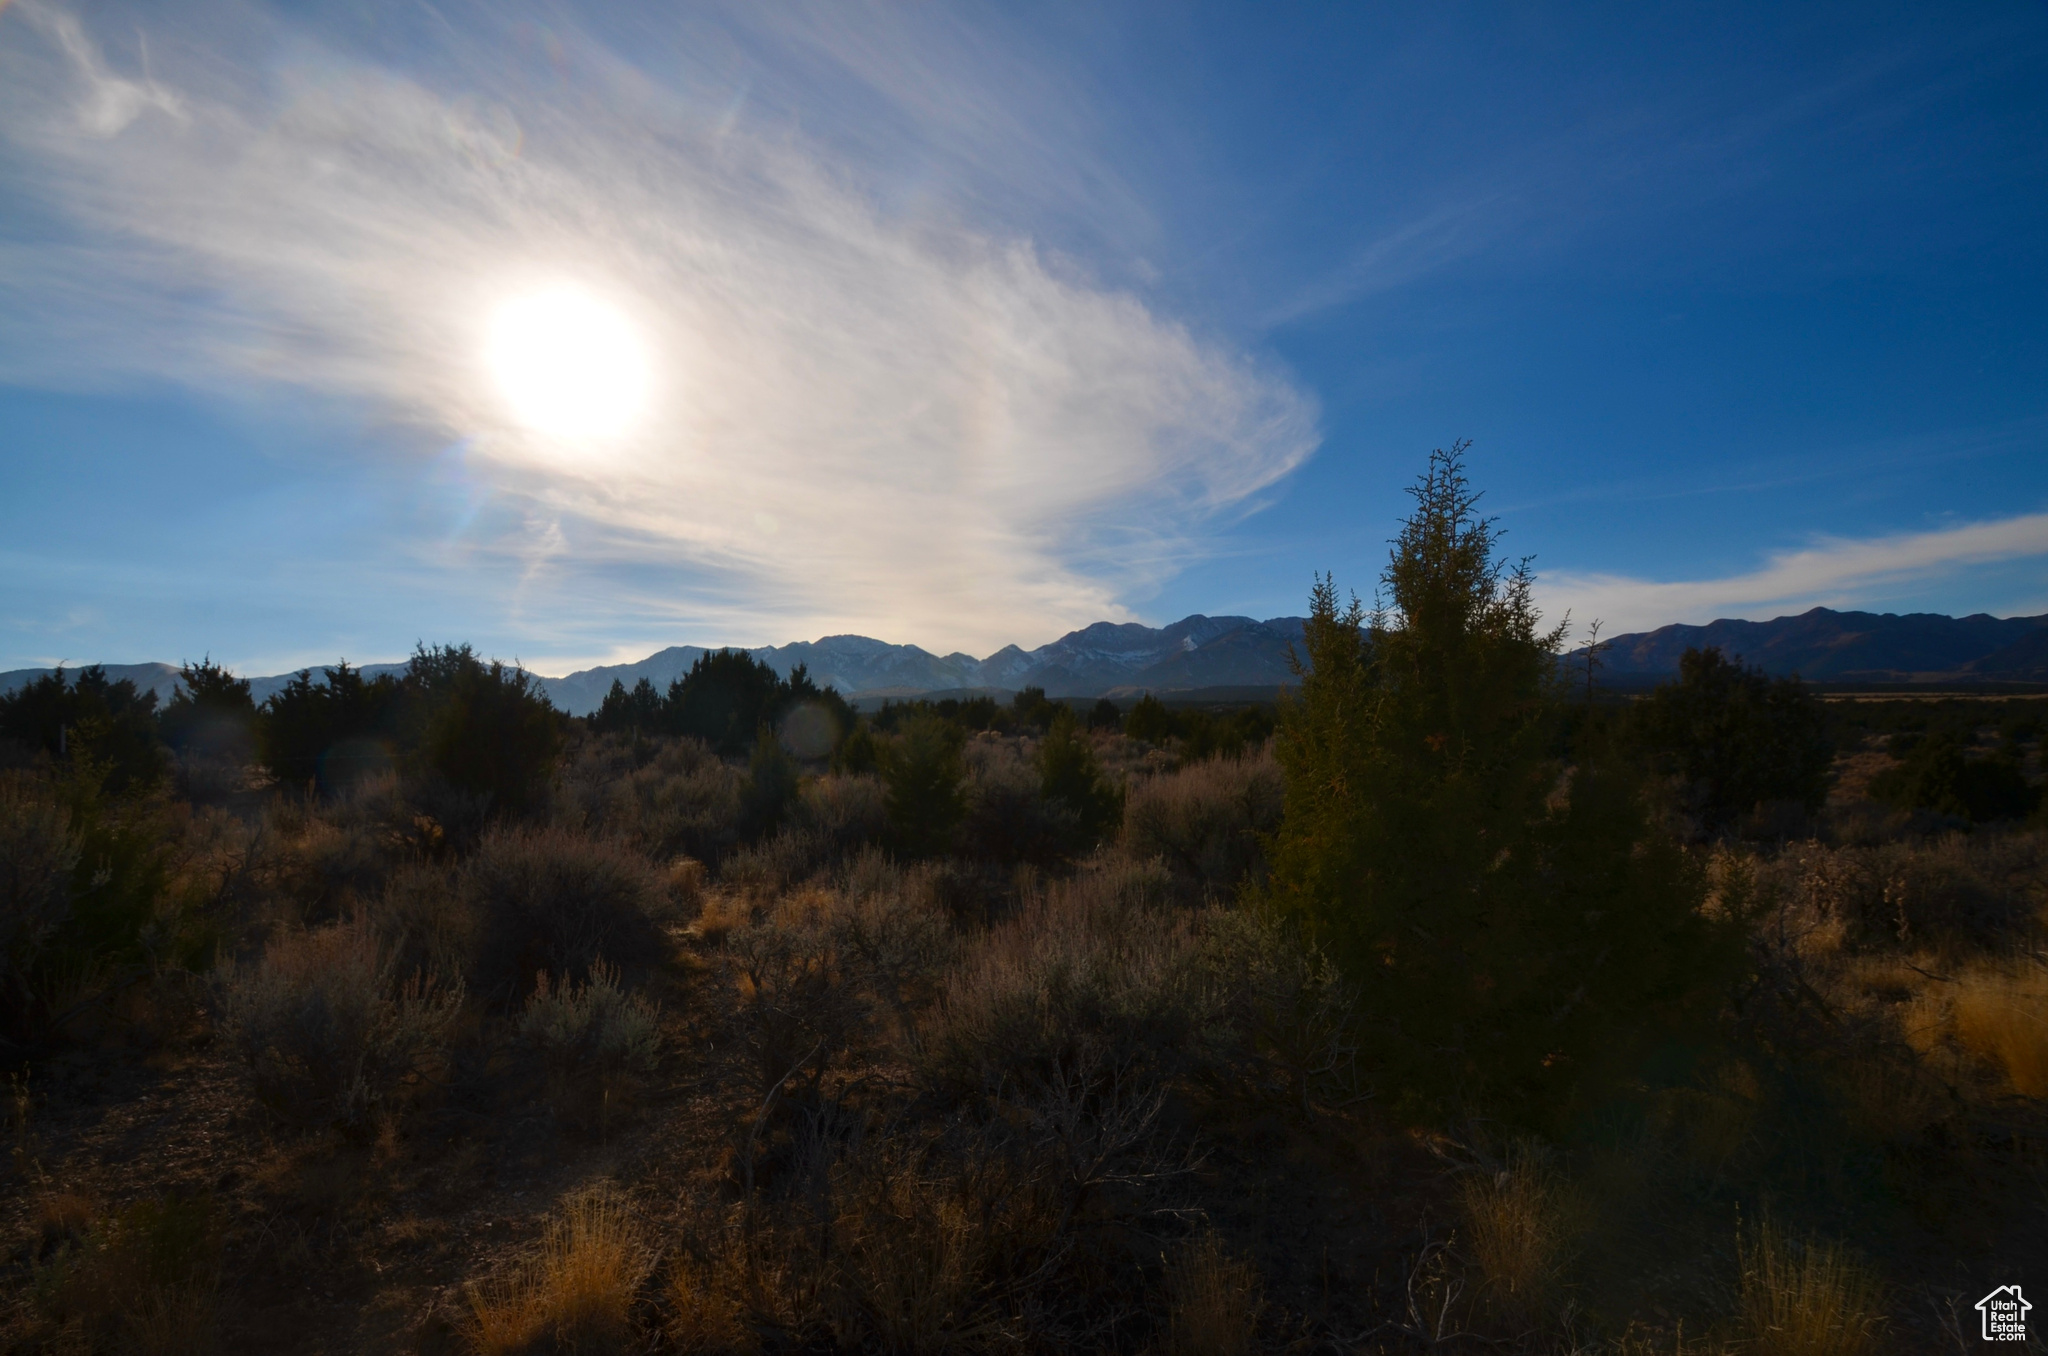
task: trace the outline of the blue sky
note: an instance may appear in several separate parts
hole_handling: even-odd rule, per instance
[[[416,640],[465,640],[552,673],[681,643],[776,643],[847,630],[978,655],[1098,620],[1300,612],[1314,570],[1369,594],[1410,482],[1431,447],[1471,438],[1470,467],[1513,552],[1534,554],[1544,606],[1615,630],[1834,606],[2018,615],[2048,608],[2048,6],[1908,6],[492,5],[136,5],[0,4],[0,665],[218,657],[245,671],[400,657]]]

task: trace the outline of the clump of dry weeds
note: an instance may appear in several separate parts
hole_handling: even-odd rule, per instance
[[[1738,1236],[1740,1283],[1737,1315],[1745,1352],[1755,1356],[1863,1356],[1877,1350],[1883,1322],[1880,1285],[1874,1273],[1839,1245],[1816,1238],[1791,1239],[1767,1220]]]
[[[1263,1300],[1258,1272],[1249,1262],[1230,1254],[1217,1232],[1206,1229],[1185,1244],[1169,1259],[1165,1281],[1169,1306],[1166,1349],[1178,1356],[1244,1356],[1253,1349]]]
[[[1983,968],[1960,978],[1951,998],[1953,1030],[1958,1043],[2002,1073],[2014,1091],[2029,1098],[2048,1098],[2048,967],[2037,963],[2020,966]]]
[[[1521,1332],[1541,1326],[1558,1309],[1564,1272],[1580,1230],[1578,1204],[1564,1179],[1537,1145],[1525,1142],[1512,1145],[1500,1167],[1465,1177],[1460,1192],[1468,1248],[1484,1277],[1482,1302],[1498,1321]]]
[[[652,1269],[653,1259],[644,1231],[625,1202],[611,1191],[600,1187],[573,1196],[550,1222],[536,1251],[506,1273],[471,1289],[468,1339],[477,1356],[505,1356],[549,1350],[597,1353],[624,1351],[632,1331],[631,1311],[641,1285]]]

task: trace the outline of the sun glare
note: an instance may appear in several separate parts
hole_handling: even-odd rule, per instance
[[[517,298],[502,305],[492,317],[486,352],[488,370],[518,421],[538,434],[568,440],[615,437],[629,430],[643,415],[648,393],[648,357],[643,340],[624,313],[580,289],[564,287]]]

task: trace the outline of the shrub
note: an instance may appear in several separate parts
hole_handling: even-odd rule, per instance
[[[11,772],[0,774],[0,1018],[6,1031],[17,1033],[39,1002],[39,966],[48,947],[70,919],[73,885],[83,846],[71,830],[66,812],[38,779]]]
[[[203,1197],[165,1196],[145,1199],[93,1225],[78,1242],[60,1251],[36,1276],[35,1301],[43,1315],[90,1350],[109,1349],[151,1356],[195,1356],[213,1349],[215,1303],[220,1279],[220,1233],[211,1202]]]
[[[562,822],[624,842],[651,857],[665,859],[683,855],[714,864],[739,840],[744,774],[711,753],[701,742],[691,739],[634,740],[620,735],[578,740],[560,775],[558,815]]]
[[[1833,754],[1820,701],[1794,677],[1774,679],[1710,650],[1688,649],[1681,658],[1679,681],[1661,686],[1631,711],[1636,737],[1662,771],[1677,777],[1685,806],[1710,830],[1720,829],[1765,801],[1795,801],[1810,811],[1818,808],[1826,793]]]
[[[1793,1241],[1767,1221],[1737,1237],[1740,1278],[1738,1317],[1747,1352],[1760,1356],[1864,1356],[1878,1350],[1883,1318],[1878,1278],[1838,1245],[1813,1238]]]
[[[622,989],[618,970],[600,962],[592,967],[588,979],[580,986],[567,980],[553,984],[545,974],[539,976],[520,1023],[521,1033],[540,1053],[552,1071],[560,1075],[589,1074],[606,1083],[618,1077],[652,1073],[660,1054],[659,1009],[653,1004]]]
[[[1161,914],[1154,906],[1160,882],[1129,870],[1095,869],[1069,882],[1058,882],[981,937],[949,973],[942,998],[925,1025],[917,1060],[928,1083],[953,1098],[983,1096],[1008,1087],[1030,1097],[1110,1080],[1122,1082],[1134,1097],[1181,1067],[1204,1020],[1203,992],[1190,983],[1183,961],[1194,940],[1184,918]]]
[[[966,746],[962,816],[952,844],[961,856],[997,863],[1048,862],[1072,846],[1078,821],[1071,808],[1045,800],[1042,773],[1022,747],[1024,741],[980,735]]]
[[[254,965],[226,967],[219,981],[220,1009],[229,1044],[246,1067],[258,1100],[285,1122],[306,1127],[331,1126],[362,1133],[378,1111],[393,1103],[407,1082],[440,1060],[447,1030],[462,1001],[460,985],[444,988],[423,974],[399,975],[390,953],[362,922],[347,922],[276,938]]]
[[[597,1353],[625,1351],[631,1331],[631,1307],[640,1286],[652,1269],[653,1257],[643,1231],[625,1203],[609,1190],[596,1189],[574,1196],[552,1220],[536,1252],[509,1272],[471,1289],[468,1337],[478,1356],[506,1356],[550,1350]]]
[[[473,903],[463,891],[458,873],[446,864],[429,861],[404,864],[391,874],[370,914],[380,935],[391,946],[402,974],[417,970],[466,983],[477,945],[478,925]]]
[[[2028,784],[2018,762],[2010,756],[1968,757],[1961,742],[1949,734],[1938,734],[1917,742],[1897,765],[1873,776],[1868,790],[1873,798],[1904,810],[1927,810],[1977,823],[2023,818],[2040,802],[2040,791]]]
[[[487,835],[465,869],[464,888],[478,919],[479,952],[473,974],[480,993],[493,1003],[517,1004],[528,992],[537,973],[585,973],[602,958],[630,972],[652,965],[666,954],[665,940],[652,915],[664,905],[664,894],[646,859],[623,846],[555,828],[499,829]]]
[[[2038,834],[1951,833],[1934,839],[1834,847],[1809,842],[1774,856],[1760,866],[1759,881],[1803,906],[1819,919],[1838,920],[1858,948],[1933,947],[1943,952],[2002,951],[2032,942],[2040,925],[2037,881],[2048,866],[2048,838]]]
[[[963,815],[961,737],[957,727],[933,715],[918,715],[905,723],[886,751],[883,768],[891,830],[897,846],[912,857],[944,854]]]
[[[918,1016],[937,996],[944,971],[957,952],[957,939],[924,867],[922,873],[882,883],[878,855],[865,858],[848,872],[847,900],[833,923],[837,947],[847,968],[857,973],[863,986],[893,1012],[906,1039],[914,1034]],[[870,888],[861,888],[864,877]]]
[[[842,853],[853,853],[867,844],[879,841],[888,831],[886,789],[877,777],[866,775],[833,775],[814,778],[802,785],[801,812],[803,820]]]
[[[1175,875],[1201,893],[1226,897],[1242,883],[1259,879],[1264,869],[1263,839],[1278,828],[1284,803],[1284,784],[1279,765],[1265,749],[1244,759],[1219,758],[1184,766],[1180,771],[1135,781],[1127,793],[1124,811],[1124,846],[1133,856],[1162,858]]]
[[[1210,1078],[1220,1078],[1230,1091],[1294,1103],[1305,1116],[1318,1104],[1341,1104],[1359,1099],[1357,995],[1325,954],[1302,943],[1272,917],[1240,909],[1214,909],[1203,915],[1201,938],[1188,960],[1193,982],[1203,994],[1202,1010],[1211,1016],[1201,1051]]]
[[[751,1055],[760,1095],[771,1097],[779,1090],[808,1093],[816,1090],[831,1061],[849,1052],[867,1026],[867,1009],[844,966],[833,910],[839,901],[829,892],[814,890],[781,899],[773,910],[747,926],[732,928],[725,941],[726,960],[737,982],[742,1040]]]

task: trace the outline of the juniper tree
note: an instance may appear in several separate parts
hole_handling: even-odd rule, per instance
[[[1041,795],[1071,827],[1067,846],[1082,851],[1093,847],[1114,830],[1122,815],[1123,799],[1120,789],[1104,779],[1092,745],[1071,708],[1061,705],[1052,720],[1037,755],[1041,779]]]
[[[1717,648],[1689,648],[1680,659],[1680,680],[1661,686],[1631,712],[1635,735],[1659,771],[1675,778],[1682,804],[1709,831],[1721,829],[1766,801],[1794,801],[1816,811],[1826,795],[1833,755],[1821,702],[1795,676],[1772,678],[1759,669],[1727,658]]]
[[[1267,903],[1329,950],[1359,986],[1375,1072],[1390,1100],[1418,1109],[1455,1107],[1538,1116],[1557,1107],[1712,989],[1714,968],[1736,953],[1701,915],[1699,881],[1677,849],[1652,838],[1633,786],[1613,761],[1584,757],[1568,767],[1554,748],[1564,690],[1555,659],[1564,629],[1543,629],[1527,561],[1503,562],[1493,521],[1478,515],[1458,446],[1433,453],[1382,577],[1383,604],[1341,606],[1333,579],[1317,580],[1296,668],[1300,694],[1283,705],[1277,753],[1286,778],[1285,820],[1272,842]]]

